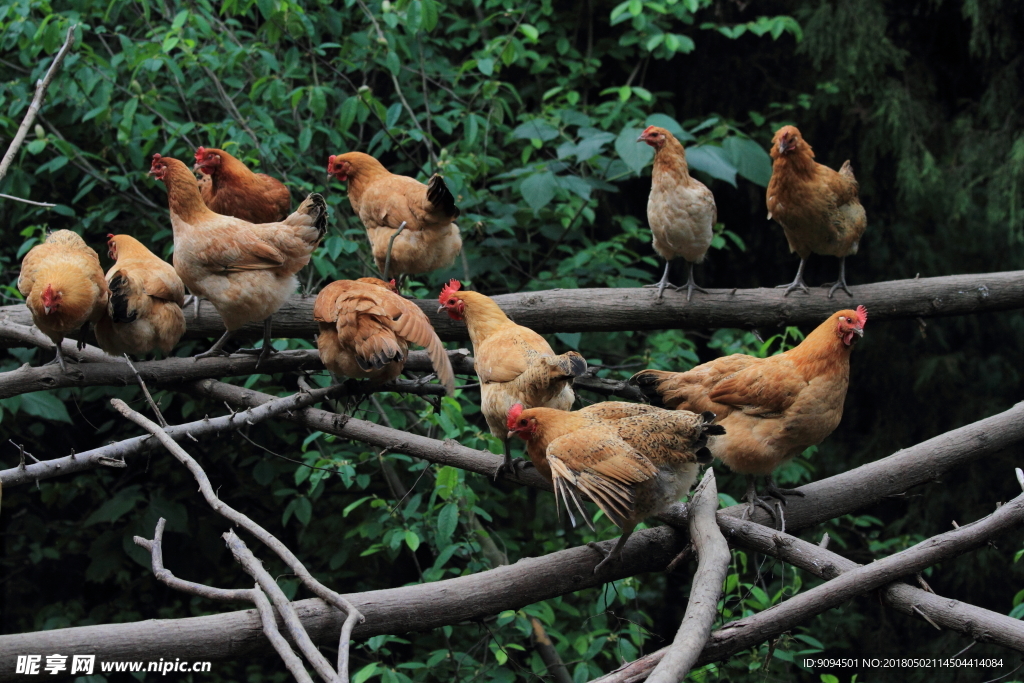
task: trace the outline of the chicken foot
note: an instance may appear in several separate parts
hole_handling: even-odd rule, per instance
[[[239,349],[237,353],[248,354],[258,354],[257,362],[254,369],[258,369],[261,363],[274,353],[278,352],[273,347],[271,343],[272,316],[269,316],[264,322],[264,330],[263,343],[261,348],[249,348]]]
[[[391,257],[394,241],[404,230],[407,226],[407,222],[403,221],[399,227],[389,240],[388,247],[386,254],[385,262],[382,279],[386,282],[389,280],[389,274]]]
[[[828,298],[832,298],[837,289],[841,289],[845,292],[852,298],[853,296],[846,284],[845,271],[845,256],[840,257],[840,271],[838,280],[833,283],[824,283],[821,287],[831,287],[828,294]]]
[[[782,516],[781,505],[777,514],[774,507],[770,505],[768,499],[760,497],[757,493],[755,483],[756,477],[753,475],[748,475],[748,487],[746,493],[742,499],[748,503],[748,509],[744,512],[743,519],[749,519],[752,515],[756,507],[761,507],[770,514],[775,524],[779,523]],[[784,528],[784,520],[782,524]]]
[[[507,439],[504,443],[504,461],[496,469],[493,478],[494,482],[498,480],[502,474],[507,472],[516,477],[521,471],[534,466],[532,462],[523,458],[513,459],[511,455],[510,443]]]
[[[803,276],[806,262],[806,258],[801,258],[800,264],[795,278],[792,283],[785,285],[779,285],[775,288],[785,288],[784,297],[788,296],[791,291],[795,289],[801,289],[805,294],[809,294],[809,289],[804,281]]]
[[[222,349],[226,343],[233,335],[235,331],[227,330],[208,351],[192,356],[196,360],[216,356],[225,356],[229,354]]]
[[[635,526],[623,531],[616,544],[611,551],[607,551],[597,542],[589,542],[587,546],[597,551],[603,555],[603,559],[594,567],[593,574],[598,574],[602,567],[610,562],[617,562],[621,559],[622,549],[635,527]]]
[[[691,262],[688,262],[688,279],[685,287],[687,290],[687,303],[692,299],[692,294],[695,290],[706,294],[710,293],[707,290],[697,285],[694,280],[693,273],[695,264]],[[678,291],[684,288],[683,285],[675,288]]]
[[[663,275],[660,281],[656,283],[642,286],[645,288],[658,288],[658,294],[657,298],[659,299],[663,298],[663,293],[667,286],[677,290],[680,289],[668,281],[670,265],[670,261],[666,261],[666,263]]]
[[[54,363],[58,363],[61,369],[65,374],[68,372],[64,356],[61,348],[62,342],[57,344],[56,345],[56,357],[52,360],[44,364],[47,365],[51,365]]]

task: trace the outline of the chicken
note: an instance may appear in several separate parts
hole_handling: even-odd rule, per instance
[[[183,310],[184,300],[184,285],[172,266],[155,255],[137,240],[129,235],[108,235],[108,254],[116,262],[108,271],[106,277],[110,292],[106,315],[97,323],[95,331],[99,346],[111,355],[132,354],[141,356],[158,348],[168,355],[186,330]]]
[[[849,359],[855,337],[862,337],[867,318],[867,310],[860,305],[856,310],[842,310],[835,313],[813,331],[797,346],[783,353],[765,358],[736,354],[719,358],[681,373],[644,369],[628,381],[639,387],[653,403],[672,409],[715,413],[727,434],[710,440],[708,446],[712,454],[736,472],[748,475],[747,503],[750,511],[759,504],[774,515],[774,510],[756,493],[755,478],[761,475],[767,479],[768,491],[785,504],[784,494],[803,494],[777,487],[772,476],[775,469],[829,436],[839,424],[849,383]],[[776,518],[784,525],[781,504]]]
[[[795,279],[791,284],[778,286],[786,289],[784,297],[796,288],[809,293],[803,277],[806,260],[811,253],[840,257],[839,280],[830,284],[829,299],[839,287],[852,297],[845,280],[845,257],[856,253],[867,224],[865,211],[859,200],[857,182],[848,159],[838,172],[814,161],[814,152],[795,126],[784,126],[775,133],[771,149],[773,169],[766,196],[769,219],[773,218],[782,226],[791,251],[797,253],[801,260]]]
[[[263,348],[259,350],[260,362],[273,352],[271,345],[271,317],[297,288],[296,273],[309,262],[310,256],[326,232],[327,210],[323,196],[311,193],[296,211],[279,223],[254,224],[237,218],[214,213],[203,202],[194,176],[182,161],[154,154],[150,173],[166,184],[174,238],[173,267],[190,291],[211,301],[224,320],[227,330],[210,350],[195,357],[200,358],[224,353],[222,349],[235,330],[252,321],[264,321]]]
[[[672,134],[663,128],[648,126],[636,142],[645,142],[656,150],[652,175],[652,187],[648,202],[647,213],[655,250],[666,262],[663,278],[657,283],[648,287],[658,287],[658,299],[662,298],[664,289],[670,285],[668,279],[671,260],[682,257],[688,263],[687,302],[691,299],[694,290],[708,292],[696,285],[693,276],[693,265],[701,262],[710,246],[713,236],[713,228],[717,220],[717,209],[713,194],[704,184],[690,176],[683,146]],[[672,287],[677,290],[684,287]]]
[[[518,403],[527,408],[545,407],[567,412],[576,397],[571,386],[574,379],[587,371],[587,362],[575,350],[556,356],[546,340],[535,332],[511,321],[492,299],[478,292],[460,291],[461,283],[453,279],[440,292],[438,313],[444,309],[453,320],[465,320],[473,347],[475,367],[481,386],[481,410],[492,434],[503,441],[505,460],[495,473],[495,478],[512,466],[506,419],[509,408]]]
[[[199,184],[203,200],[213,213],[236,217],[252,223],[269,223],[282,221],[290,214],[291,198],[289,190],[282,182],[263,173],[254,173],[242,162],[230,154],[220,149],[200,147],[196,150],[193,170],[201,173]],[[204,182],[202,177],[208,177],[210,182]]]
[[[393,280],[388,284],[376,278],[363,278],[355,281],[341,280],[331,283],[319,293],[314,306],[314,318],[319,324],[317,344],[322,361],[330,372],[349,377],[366,377],[378,383],[390,382],[400,375],[404,367],[410,342],[425,347],[440,380],[450,397],[454,392],[454,374],[446,351],[433,329],[428,318],[418,306],[396,293]]]
[[[386,280],[393,275],[415,275],[450,266],[462,248],[460,231],[454,220],[461,214],[441,175],[434,174],[427,185],[409,177],[392,174],[375,158],[359,151],[329,157],[328,174],[347,184],[348,196],[353,209],[365,226],[377,267]]]
[[[85,347],[84,338],[90,323],[98,322],[103,315],[108,301],[109,292],[96,252],[77,234],[68,230],[59,230],[50,234],[44,243],[35,246],[24,256],[17,287],[24,298],[36,326],[56,344],[56,360],[63,371],[67,372],[61,345],[66,335],[81,328],[82,335],[78,342],[79,350]]]
[[[712,424],[714,413],[695,414],[687,411],[674,411],[638,404],[607,402],[593,405],[573,413],[545,408],[524,409],[521,404],[513,405],[507,416],[508,437],[516,435],[526,441],[528,454],[540,473],[553,482],[557,508],[560,498],[575,525],[570,499],[590,526],[590,521],[583,509],[578,493],[587,495],[623,532],[614,548],[595,568],[595,574],[605,564],[620,557],[623,546],[637,524],[645,518],[661,513],[688,492],[696,478],[699,463],[708,464],[712,458],[706,447],[708,436],[726,434],[723,426]],[[590,545],[604,553],[598,545]]]

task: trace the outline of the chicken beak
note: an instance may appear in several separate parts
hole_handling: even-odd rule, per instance
[[[642,134],[637,138],[636,142],[645,142],[645,139],[643,134]]]
[[[852,328],[852,332],[856,334],[857,336],[862,338],[864,334],[863,328]]]
[[[509,431],[507,434],[507,439],[511,439],[515,437],[516,436],[516,432],[514,431]]]
[[[440,305],[437,310],[438,315],[446,310],[444,305]]]
[[[48,315],[51,313],[51,307],[49,306],[44,306],[44,312],[47,316]]]

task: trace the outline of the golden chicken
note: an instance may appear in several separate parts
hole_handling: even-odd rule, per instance
[[[321,360],[330,372],[349,377],[368,378],[377,383],[389,382],[398,377],[404,368],[410,343],[425,347],[438,377],[450,397],[454,392],[454,374],[445,348],[433,329],[428,318],[417,305],[397,294],[393,284],[374,278],[363,278],[355,281],[343,280],[332,282],[319,293],[314,306],[314,318],[319,324],[317,344]]]
[[[297,210],[281,222],[257,224],[212,212],[202,200],[195,178],[183,162],[154,154],[150,173],[166,184],[174,237],[173,263],[175,270],[192,293],[208,299],[222,316],[227,330],[212,348],[196,358],[223,354],[223,347],[235,330],[252,321],[264,321],[263,347],[259,351],[261,361],[271,353],[271,317],[297,288],[296,273],[308,263],[311,255],[326,232],[327,208],[321,194],[310,194]]]
[[[668,130],[649,125],[636,141],[646,143],[655,149],[652,185],[647,210],[649,224],[652,231],[654,250],[667,261],[663,276],[657,284],[647,286],[658,288],[658,299],[662,298],[665,288],[670,286],[677,290],[685,288],[672,286],[668,280],[671,259],[684,258],[688,264],[687,301],[691,299],[694,290],[708,293],[696,284],[693,277],[693,266],[702,261],[712,242],[714,226],[717,220],[717,207],[712,193],[703,183],[690,176],[683,146]]]
[[[196,150],[193,170],[201,173],[199,184],[203,200],[213,213],[236,217],[252,223],[270,223],[284,220],[290,214],[291,198],[289,190],[282,182],[266,174],[253,172],[242,162],[224,150],[200,147]],[[204,182],[203,178],[208,178],[208,182]]]
[[[727,433],[708,441],[709,450],[733,471],[748,475],[748,489],[745,497],[752,511],[755,505],[761,505],[783,523],[780,504],[778,515],[756,492],[755,477],[766,477],[768,491],[784,504],[784,495],[801,493],[776,487],[772,473],[780,466],[829,436],[840,423],[849,383],[850,359],[854,339],[862,337],[867,319],[867,310],[861,305],[855,310],[843,310],[835,313],[813,331],[797,346],[783,353],[765,358],[739,354],[722,357],[681,373],[645,369],[628,380],[640,388],[653,403],[672,409],[715,413]]]
[[[377,267],[386,281],[390,276],[420,274],[452,265],[462,246],[460,231],[454,220],[461,214],[441,175],[434,174],[427,185],[409,177],[392,174],[375,158],[360,152],[329,156],[328,176],[347,183],[348,196],[353,210],[365,226]]]
[[[106,315],[98,322],[95,331],[98,344],[106,352],[113,355],[130,354],[142,356],[158,348],[168,355],[186,330],[183,310],[184,300],[184,285],[172,266],[155,255],[137,240],[129,235],[108,235],[108,255],[116,262],[107,272],[106,279],[110,292]]]
[[[573,412],[541,408],[524,409],[521,404],[513,405],[507,416],[508,437],[518,436],[527,442],[527,452],[538,471],[553,482],[557,508],[560,499],[575,525],[570,499],[587,524],[592,527],[578,494],[588,496],[623,532],[613,550],[595,568],[595,574],[605,564],[620,557],[622,548],[635,527],[644,519],[661,513],[687,493],[695,481],[699,464],[709,464],[712,458],[706,447],[708,436],[725,434],[722,426],[710,423],[716,418],[711,412],[700,415],[686,411],[671,411],[651,406],[607,401]],[[603,548],[590,544],[603,553]]]
[[[106,308],[109,292],[96,252],[77,234],[68,230],[59,230],[50,234],[44,243],[35,246],[24,256],[17,287],[24,298],[36,326],[56,344],[56,360],[63,371],[67,371],[61,346],[65,336],[81,328],[82,334],[77,347],[83,349],[86,343],[84,339],[90,323],[98,323]]]
[[[830,284],[829,299],[840,288],[852,297],[845,280],[845,257],[856,253],[867,224],[865,211],[859,200],[858,185],[848,159],[838,172],[814,161],[814,152],[795,126],[784,126],[776,132],[772,142],[773,171],[766,193],[769,220],[773,218],[782,226],[791,251],[797,253],[801,260],[794,282],[785,286],[785,296],[795,289],[809,292],[802,275],[810,253],[840,257],[839,280]]]
[[[495,473],[495,478],[512,465],[506,426],[506,417],[509,409],[517,403],[529,408],[544,407],[567,411],[576,399],[572,386],[574,378],[584,375],[588,367],[585,359],[574,350],[557,356],[546,340],[535,332],[511,321],[492,299],[477,292],[461,291],[461,282],[453,280],[440,292],[438,312],[446,311],[453,320],[465,320],[473,347],[475,367],[481,386],[481,410],[492,434],[504,442],[505,460]]]

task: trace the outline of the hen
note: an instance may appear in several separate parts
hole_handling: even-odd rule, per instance
[[[650,406],[607,401],[573,412],[540,408],[524,409],[521,404],[513,405],[507,416],[508,437],[517,435],[527,442],[527,452],[540,473],[553,482],[557,508],[560,498],[575,525],[570,499],[590,526],[578,494],[587,495],[623,532],[613,550],[595,568],[595,573],[606,563],[619,558],[623,546],[637,524],[645,518],[661,513],[688,492],[696,478],[699,463],[710,463],[712,458],[706,447],[708,436],[725,434],[722,426],[710,424],[715,417],[712,413],[697,414],[686,411],[670,411]],[[604,553],[598,545],[590,545]]]
[[[98,344],[105,351],[113,355],[130,354],[141,356],[158,348],[168,355],[186,330],[182,308],[184,304],[184,285],[172,266],[156,256],[137,240],[129,235],[108,235],[108,255],[116,262],[108,271],[106,277],[110,292],[106,315],[97,323],[95,331]]]
[[[79,350],[85,347],[84,337],[90,323],[96,323],[103,315],[110,295],[96,252],[77,234],[68,230],[59,230],[50,234],[44,243],[35,246],[24,256],[17,287],[24,298],[36,326],[56,344],[56,359],[63,371],[67,371],[61,347],[64,337],[80,328],[83,334],[78,343]]]
[[[441,175],[434,174],[427,185],[409,177],[392,174],[375,158],[359,151],[329,157],[328,174],[347,184],[348,196],[353,209],[365,226],[377,267],[387,280],[392,275],[416,275],[452,265],[462,246],[460,231],[454,220],[461,214]]]
[[[845,280],[845,257],[857,253],[860,240],[866,229],[866,214],[858,195],[858,185],[848,159],[838,172],[815,162],[813,151],[795,126],[784,126],[775,133],[771,149],[773,169],[766,196],[769,219],[773,218],[782,226],[790,248],[801,260],[794,282],[785,286],[785,296],[795,289],[809,292],[803,278],[806,260],[811,253],[840,257],[840,271],[838,280],[830,285],[829,299],[839,287],[852,297]]]
[[[263,347],[259,352],[261,361],[271,353],[271,317],[297,288],[296,273],[307,263],[326,231],[327,209],[321,194],[310,194],[296,211],[279,223],[254,224],[237,218],[214,213],[203,202],[194,176],[182,161],[154,154],[150,173],[166,184],[174,238],[173,264],[177,273],[192,292],[211,301],[224,320],[227,330],[211,349],[196,358],[224,353],[222,349],[235,330],[252,321],[264,321]]]
[[[683,146],[668,130],[650,125],[638,138],[638,142],[644,142],[655,149],[652,185],[647,210],[649,224],[652,231],[654,250],[667,261],[663,276],[659,282],[648,287],[657,287],[659,300],[663,295],[664,289],[670,285],[668,279],[671,260],[681,257],[688,262],[687,301],[691,299],[694,289],[706,293],[704,289],[696,285],[693,276],[693,265],[703,260],[713,238],[713,228],[717,220],[717,209],[713,194],[704,184],[690,176]],[[678,290],[684,287],[672,287]]]
[[[199,182],[200,190],[205,204],[215,213],[239,218],[252,223],[270,223],[284,220],[290,212],[291,200],[290,192],[282,182],[263,173],[254,173],[242,162],[224,150],[200,147],[195,152],[194,171],[200,171],[202,175]],[[210,182],[204,182],[202,177],[208,178]]]
[[[454,374],[447,354],[424,312],[412,302],[398,295],[390,284],[375,278],[363,278],[355,281],[343,280],[332,282],[319,293],[314,306],[314,318],[319,324],[317,344],[322,361],[331,372],[349,377],[366,377],[380,384],[398,378],[404,368],[410,343],[425,347],[440,380],[449,395],[454,394]]]
[[[572,387],[573,379],[586,373],[587,363],[579,353],[572,351],[556,356],[547,341],[537,333],[510,320],[492,299],[478,292],[460,291],[461,283],[453,279],[440,293],[438,313],[445,310],[452,319],[465,321],[473,347],[475,367],[481,386],[481,410],[492,434],[503,441],[505,460],[495,473],[495,478],[512,465],[506,426],[506,418],[509,408],[518,403],[528,408],[545,407],[567,411],[576,399]]]
[[[640,388],[653,403],[672,409],[715,413],[727,434],[708,441],[710,451],[734,471],[748,475],[747,501],[751,512],[756,504],[764,507],[782,522],[780,505],[778,514],[756,493],[755,478],[762,475],[767,481],[767,490],[785,504],[784,494],[801,494],[776,487],[772,474],[775,469],[829,436],[839,424],[849,383],[850,355],[855,337],[862,337],[867,319],[867,310],[861,305],[855,310],[843,310],[835,313],[813,331],[797,346],[783,353],[765,358],[739,354],[722,357],[681,373],[645,369],[628,380]]]

